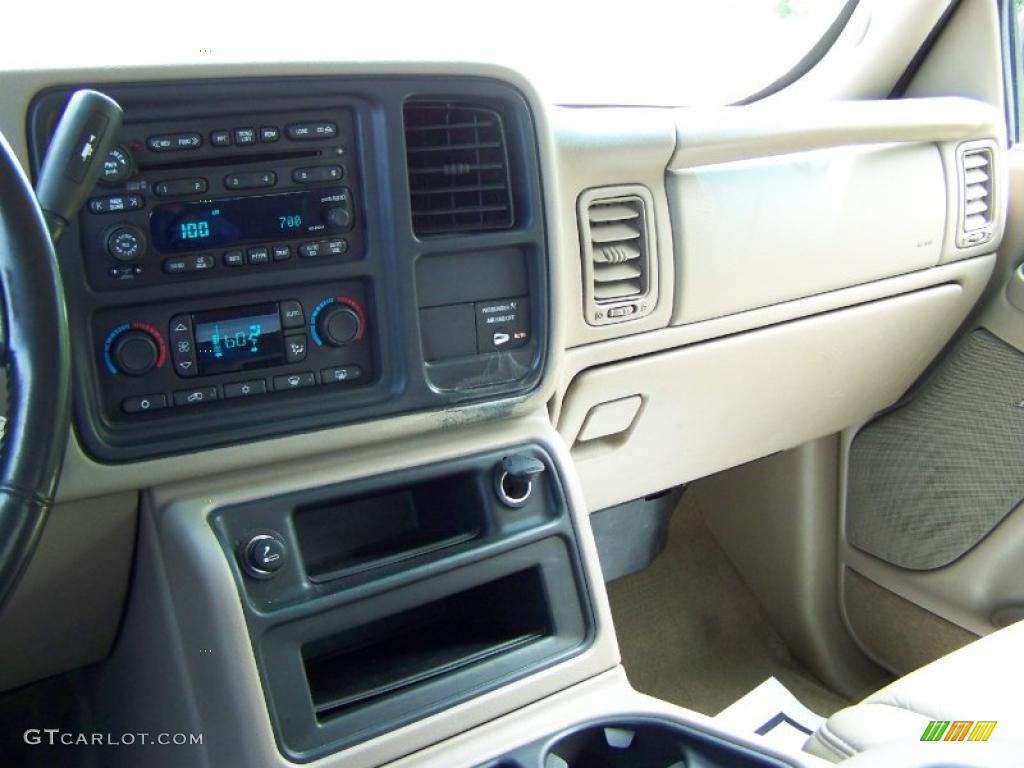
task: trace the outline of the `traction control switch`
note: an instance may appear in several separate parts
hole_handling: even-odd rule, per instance
[[[528,501],[533,489],[533,479],[545,471],[545,465],[539,460],[527,454],[516,454],[504,457],[496,470],[495,478],[497,494],[502,503],[509,507],[516,508],[522,507]]]

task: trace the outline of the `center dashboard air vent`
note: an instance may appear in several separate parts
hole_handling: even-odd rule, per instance
[[[959,178],[959,214],[957,232],[957,246],[963,248],[984,244],[994,236],[995,215],[997,203],[995,191],[994,145],[990,142],[973,142],[958,147],[957,155]]]
[[[657,300],[657,283],[654,229],[652,219],[653,204],[648,189],[637,186],[592,189],[581,196],[579,204],[581,243],[587,321],[594,326],[630,320],[650,314]]]
[[[506,136],[501,113],[486,107],[455,102],[413,101],[404,105],[404,124],[413,228],[416,236],[474,232],[510,228],[515,222]]]

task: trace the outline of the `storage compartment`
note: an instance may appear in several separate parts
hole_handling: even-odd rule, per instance
[[[380,620],[350,629],[336,636],[305,645],[302,650],[305,671],[318,721],[337,714],[349,708],[399,691],[525,646],[550,634],[552,626],[538,568],[521,571]]]
[[[318,503],[295,511],[294,524],[305,569],[311,581],[322,582],[435,552],[477,538],[485,524],[485,508],[479,487],[472,474],[464,473],[430,480],[395,490]]]
[[[786,763],[742,746],[724,740],[711,734],[681,725],[652,720],[615,722],[590,726],[561,737],[545,753],[543,763],[544,768],[685,768],[690,765],[705,768],[778,768]]]

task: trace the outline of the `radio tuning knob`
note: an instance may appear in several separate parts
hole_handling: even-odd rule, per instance
[[[112,361],[120,372],[133,376],[140,376],[146,374],[155,367],[159,359],[159,347],[152,335],[143,330],[129,330],[117,336],[110,351]]]
[[[353,309],[341,304],[333,304],[322,311],[317,321],[320,336],[328,344],[339,347],[352,343],[362,332],[362,322],[359,315]]]

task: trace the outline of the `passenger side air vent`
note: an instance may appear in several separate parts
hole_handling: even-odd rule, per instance
[[[655,239],[651,215],[653,205],[648,191],[642,187],[620,187],[588,191],[580,199],[579,212],[587,313],[587,322],[596,325],[624,321],[649,314],[656,302],[656,260],[653,255]]]
[[[457,103],[412,101],[404,106],[404,121],[409,184],[414,233],[419,236],[511,228],[515,222],[506,138],[501,115],[494,109]]]
[[[994,153],[990,144],[967,144],[958,148],[958,165],[960,188],[960,200],[957,239],[957,245],[962,248],[980,245],[990,240],[993,236],[996,206],[994,176]]]

